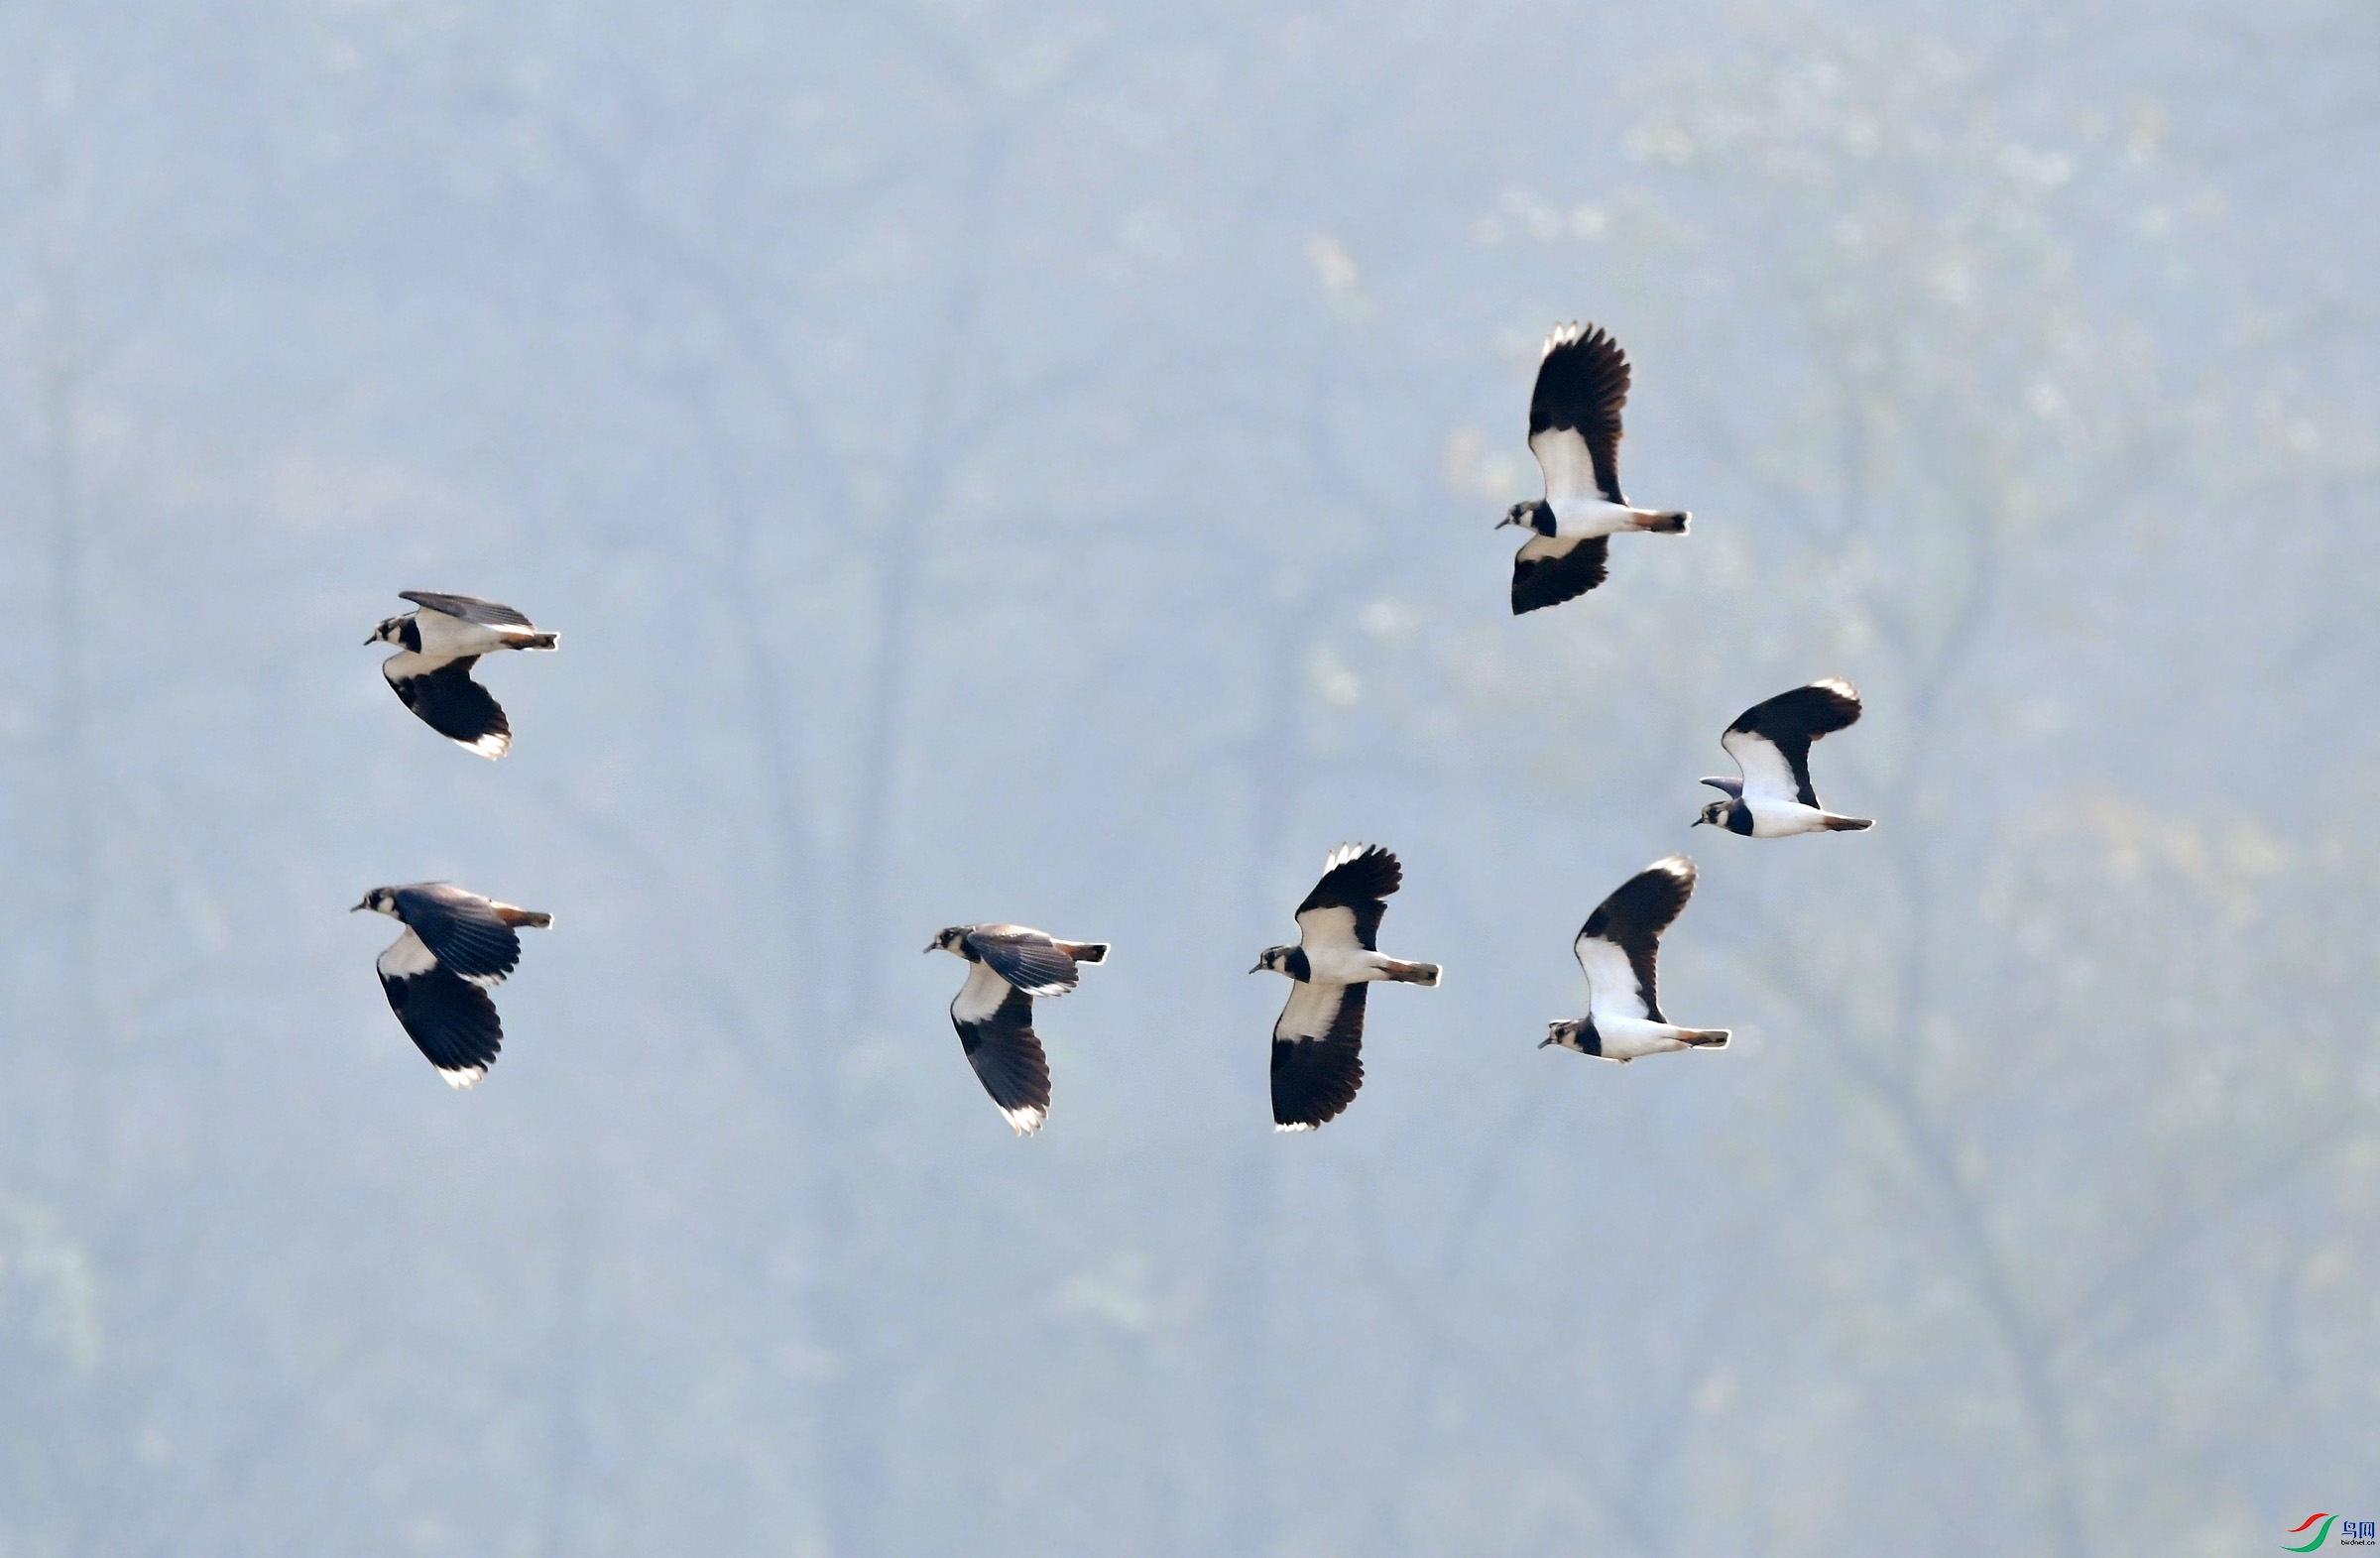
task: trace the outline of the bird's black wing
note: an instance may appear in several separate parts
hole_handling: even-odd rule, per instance
[[[1570,539],[1533,536],[1515,554],[1510,596],[1514,616],[1566,602],[1596,588],[1606,579],[1609,538]]]
[[[1342,845],[1326,861],[1326,873],[1296,909],[1302,944],[1309,949],[1352,942],[1368,950],[1376,950],[1376,932],[1385,910],[1384,899],[1399,890],[1402,870],[1395,856],[1381,846]]]
[[[496,1060],[502,1041],[501,1023],[492,1002],[484,991],[442,967],[433,966],[421,972],[396,976],[383,972],[380,979],[392,1010],[421,1052],[452,1086],[465,1087],[477,1081]]]
[[[1270,1090],[1277,1131],[1311,1130],[1343,1113],[1358,1093],[1364,1078],[1361,1050],[1368,985],[1319,985],[1297,982],[1275,1027],[1270,1065]]]
[[[1016,925],[995,924],[973,926],[964,940],[1003,980],[1034,997],[1056,997],[1072,992],[1080,981],[1076,960],[1044,932]]]
[[[1856,689],[1840,678],[1827,678],[1767,699],[1742,713],[1723,737],[1723,745],[1745,769],[1747,787],[1754,777],[1752,763],[1758,761],[1756,747],[1735,738],[1750,737],[1770,743],[1790,771],[1796,798],[1806,806],[1819,807],[1808,765],[1810,747],[1817,739],[1857,722],[1863,709]]]
[[[444,883],[415,884],[393,890],[399,916],[412,929],[441,966],[468,981],[490,985],[499,983],[517,967],[521,951],[518,935],[487,899]]]
[[[494,760],[509,750],[511,734],[507,717],[492,695],[469,675],[478,657],[463,657],[416,674],[407,672],[423,661],[420,657],[402,653],[384,661],[384,677],[409,708],[440,735]]]
[[[1051,1097],[1050,1080],[1045,1054],[1032,1027],[1032,999],[1007,983],[986,964],[971,965],[968,981],[951,1006],[951,1018],[967,1057],[990,1097],[1018,1134],[1032,1134],[1045,1121]]]
[[[531,620],[515,609],[502,604],[465,596],[426,591],[400,591],[400,597],[426,609],[484,626],[533,628]]]
[[[1571,324],[1548,336],[1531,403],[1529,442],[1545,473],[1548,501],[1584,496],[1590,472],[1578,469],[1582,449],[1591,463],[1592,488],[1611,504],[1625,503],[1616,474],[1616,450],[1622,434],[1621,412],[1630,390],[1631,372],[1624,354],[1613,339],[1599,327]]]
[[[1658,937],[1683,909],[1694,889],[1697,873],[1689,859],[1674,855],[1652,864],[1616,889],[1592,913],[1574,941],[1574,951],[1590,982],[1591,1012],[1600,1006],[1620,1016],[1640,1016],[1655,1022],[1665,1021],[1657,1002]],[[1642,1005],[1641,1014],[1626,1010],[1631,1000]],[[1624,974],[1613,955],[1625,959]]]

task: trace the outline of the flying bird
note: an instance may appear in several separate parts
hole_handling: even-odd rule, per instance
[[[1032,999],[1063,996],[1078,987],[1078,965],[1104,962],[1110,944],[1062,941],[1039,930],[1007,923],[945,927],[923,950],[950,952],[971,964],[967,980],[948,1010],[964,1051],[986,1090],[1017,1136],[1036,1133],[1046,1120],[1051,1094],[1046,1058],[1032,1026]]]
[[[1669,1023],[1657,1004],[1656,973],[1659,935],[1677,917],[1693,892],[1697,869],[1685,857],[1673,855],[1651,865],[1611,893],[1588,919],[1574,940],[1574,953],[1589,983],[1589,1012],[1585,1018],[1548,1023],[1549,1035],[1538,1047],[1557,1046],[1623,1063],[1641,1056],[1690,1048],[1726,1047],[1729,1030],[1682,1028]]]
[[[554,650],[558,635],[537,631],[527,616],[508,606],[465,596],[410,590],[399,595],[416,603],[417,610],[382,621],[368,643],[396,644],[401,652],[384,661],[383,674],[402,701],[434,731],[492,761],[505,755],[513,738],[505,713],[486,689],[471,678],[470,671],[479,657],[501,650]]]
[[[1286,975],[1296,983],[1274,1026],[1269,1078],[1276,1131],[1311,1131],[1346,1110],[1363,1083],[1361,1048],[1368,983],[1381,980],[1437,987],[1442,973],[1439,965],[1406,962],[1384,956],[1375,948],[1386,898],[1401,886],[1401,869],[1395,855],[1380,847],[1346,844],[1327,857],[1325,874],[1295,911],[1300,943],[1266,948],[1250,972],[1268,970]]]
[[[518,908],[440,882],[372,889],[350,911],[369,909],[400,919],[407,928],[378,958],[376,967],[390,1006],[414,1041],[452,1087],[466,1088],[478,1081],[495,1061],[502,1042],[501,1023],[487,993],[517,967],[521,951],[517,927],[549,928],[551,914]]]
[[[1770,838],[1822,831],[1856,831],[1871,828],[1874,821],[1825,811],[1813,787],[1809,770],[1810,747],[1818,739],[1857,722],[1863,709],[1856,688],[1839,678],[1827,678],[1769,698],[1742,713],[1722,737],[1722,746],[1737,764],[1742,779],[1706,778],[1701,780],[1731,798],[1706,804],[1695,825],[1713,824],[1744,836]]]
[[[1685,534],[1692,516],[1684,511],[1655,511],[1631,507],[1622,494],[1616,468],[1622,410],[1631,386],[1631,371],[1623,351],[1604,329],[1572,323],[1548,335],[1531,403],[1528,443],[1542,470],[1545,494],[1542,500],[1514,504],[1497,528],[1514,525],[1535,532],[1515,555],[1510,607],[1516,615],[1559,604],[1592,590],[1605,580],[1609,536],[1626,531]]]

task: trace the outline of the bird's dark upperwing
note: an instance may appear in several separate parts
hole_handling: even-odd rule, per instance
[[[1325,874],[1295,911],[1303,946],[1309,950],[1329,946],[1359,945],[1368,950],[1376,950],[1376,931],[1385,911],[1384,899],[1401,887],[1401,867],[1392,853],[1379,846],[1343,845],[1327,859]]]
[[[499,983],[517,967],[520,956],[520,938],[487,899],[443,883],[411,885],[393,890],[399,915],[446,970],[471,982],[489,985]]]
[[[1630,390],[1631,372],[1623,351],[1601,327],[1570,325],[1548,337],[1532,399],[1528,441],[1545,474],[1548,502],[1597,494],[1614,504],[1624,503],[1616,472],[1616,452],[1622,431],[1621,412]]]
[[[1019,1134],[1030,1134],[1045,1120],[1051,1096],[1047,1059],[1032,1027],[1032,999],[1011,986],[986,964],[975,964],[949,1012],[965,1053],[990,1097]]]
[[[1510,593],[1514,616],[1565,602],[1597,588],[1606,578],[1609,538],[1570,539],[1533,536],[1516,551]]]
[[[1809,749],[1816,740],[1857,722],[1863,709],[1856,689],[1842,679],[1828,678],[1772,697],[1743,712],[1723,737],[1723,747],[1744,767],[1747,789],[1783,798],[1788,795],[1813,808],[1820,806],[1808,769]],[[1762,763],[1769,789],[1754,781],[1753,762]],[[1773,760],[1755,750],[1762,741],[1776,751]],[[1791,787],[1780,781],[1775,766],[1780,765]]]
[[[1270,1066],[1270,1086],[1276,1130],[1311,1130],[1343,1113],[1360,1090],[1364,1075],[1360,1054],[1368,986],[1363,983],[1345,986],[1297,982],[1275,1025]]]
[[[1080,981],[1076,960],[1043,932],[1020,926],[1003,924],[974,926],[964,940],[1003,980],[1033,997],[1056,997],[1072,992]]]
[[[528,617],[508,606],[471,597],[426,591],[400,591],[400,597],[426,609],[484,626],[530,628],[535,626]]]
[[[1630,1017],[1665,1022],[1657,1002],[1657,962],[1659,934],[1678,916],[1691,896],[1697,875],[1691,862],[1680,856],[1670,856],[1632,877],[1598,905],[1574,940],[1574,952],[1590,982],[1590,1012],[1598,1016]]]
[[[417,973],[396,975],[383,971],[380,980],[393,1012],[421,1052],[453,1086],[470,1086],[496,1061],[503,1033],[497,1012],[485,992],[435,964]]]
[[[489,692],[469,676],[477,657],[463,657],[425,670],[415,670],[427,662],[419,656],[400,653],[384,662],[384,677],[409,708],[439,734],[493,760],[509,750],[511,734],[505,713]]]

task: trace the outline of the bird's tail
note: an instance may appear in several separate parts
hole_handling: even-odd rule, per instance
[[[1109,952],[1111,943],[1084,943],[1057,941],[1056,945],[1076,962],[1094,964],[1103,962]]]
[[[1690,1047],[1727,1047],[1731,1030],[1679,1029],[1677,1035],[1681,1041]]]
[[[558,648],[558,635],[550,632],[537,632],[515,635],[508,640],[508,647],[516,650],[535,651],[550,651]]]
[[[1688,532],[1691,516],[1690,511],[1636,511],[1631,515],[1634,529],[1650,533],[1683,535]]]
[[[1441,977],[1441,966],[1434,964],[1402,962],[1391,960],[1385,963],[1383,972],[1389,981],[1432,987],[1439,985]]]
[[[1874,825],[1873,819],[1864,819],[1831,814],[1827,814],[1824,819],[1825,827],[1831,831],[1861,831],[1869,829]]]
[[[509,926],[535,928],[549,928],[553,921],[553,916],[546,912],[523,909],[509,904],[491,903],[492,907],[500,920]]]

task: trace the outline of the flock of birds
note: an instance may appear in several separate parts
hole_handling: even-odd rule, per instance
[[[1569,601],[1605,582],[1610,537],[1627,532],[1686,535],[1689,513],[1631,507],[1619,487],[1616,458],[1631,372],[1622,349],[1602,329],[1571,324],[1548,336],[1532,398],[1528,441],[1544,475],[1544,497],[1514,505],[1499,524],[1532,532],[1515,555],[1510,602],[1515,616]],[[1277,1131],[1312,1131],[1346,1110],[1364,1082],[1361,1048],[1368,984],[1439,985],[1440,965],[1394,959],[1377,950],[1377,930],[1403,875],[1395,855],[1377,846],[1349,844],[1330,854],[1320,880],[1294,911],[1298,941],[1266,948],[1250,972],[1272,971],[1293,982],[1272,1033],[1271,1096]],[[483,1077],[501,1048],[502,1025],[488,993],[519,965],[519,927],[547,928],[553,919],[440,882],[372,889],[355,907],[395,916],[407,927],[376,963],[386,997],[407,1032],[451,1086],[466,1087]],[[1033,1001],[1072,993],[1083,965],[1104,962],[1109,944],[1064,940],[1025,926],[986,923],[945,927],[923,950],[952,952],[970,966],[949,1015],[976,1076],[1015,1133],[1029,1136],[1045,1123],[1052,1095],[1046,1057],[1033,1028]],[[1552,1023],[1543,1043],[1622,1063],[1653,1054],[1726,1046],[1728,1029],[1676,1026],[1663,1015],[1656,990],[1659,937],[1687,905],[1698,876],[1691,861],[1671,854],[1628,879],[1591,913],[1572,944],[1589,989],[1586,1015]],[[493,761],[509,749],[512,731],[500,705],[470,674],[479,658],[502,651],[553,651],[558,640],[510,607],[466,596],[407,590],[416,610],[382,622],[369,642],[398,646],[382,672],[403,702],[437,733]],[[1869,828],[1873,822],[1826,810],[1809,776],[1811,744],[1860,718],[1859,694],[1833,677],[1792,689],[1745,710],[1720,738],[1740,777],[1703,779],[1726,796],[1705,805],[1696,821],[1755,839]]]

